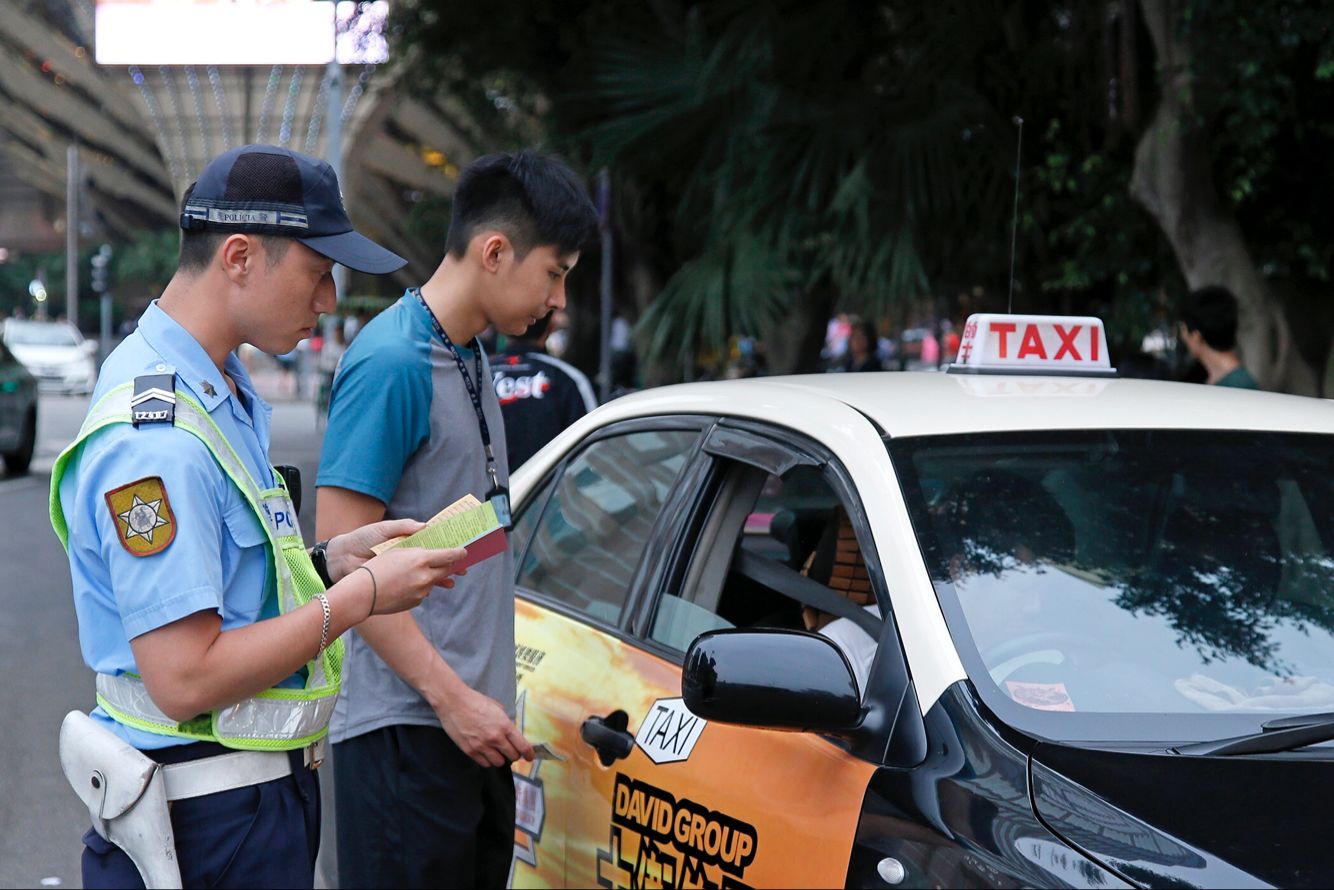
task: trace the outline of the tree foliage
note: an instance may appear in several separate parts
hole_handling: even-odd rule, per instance
[[[113,301],[113,314],[118,318],[127,314],[136,317],[146,303],[157,296],[175,272],[179,245],[179,232],[171,230],[143,230],[125,242],[114,242],[107,278]],[[21,255],[0,266],[0,315],[21,308],[29,316],[35,312],[35,304],[28,292],[29,282],[39,277],[44,281],[48,297],[47,311],[53,317],[65,312],[66,274],[65,253],[61,251]],[[87,331],[95,330],[99,312],[99,296],[91,288],[91,261],[101,244],[82,244],[79,253],[79,322]]]
[[[1227,207],[1236,214],[1257,262],[1268,275],[1327,283],[1334,274],[1334,218],[1326,210],[1334,200],[1334,179],[1328,173],[1328,159],[1334,151],[1334,123],[1327,110],[1334,106],[1334,8],[1315,2],[1243,2],[1239,0],[1197,0],[1183,8],[1179,29],[1192,41],[1196,123],[1205,131],[1215,163],[1215,184]]]
[[[878,315],[928,294],[947,310],[962,293],[969,308],[1003,308],[1012,286],[1019,311],[1097,312],[1107,317],[1117,350],[1127,356],[1149,328],[1163,324],[1186,280],[1172,245],[1129,189],[1140,140],[1174,65],[1156,55],[1137,0],[1087,0],[1071,3],[946,0],[930,4],[841,0],[654,0],[641,4],[531,0],[503,17],[459,4],[406,7],[398,19],[422,86],[465,96],[481,128],[494,126],[498,144],[541,140],[589,167],[608,165],[616,182],[618,248],[653,285],[640,325],[647,346],[688,374],[690,357],[736,334],[771,333],[804,307],[817,306],[806,323],[835,307]],[[1235,215],[1261,271],[1323,296],[1333,262],[1327,164],[1333,127],[1323,116],[1334,88],[1333,10],[1316,2],[1166,0],[1192,49],[1192,123],[1204,141],[1224,211]],[[1317,327],[1307,352],[1308,361],[1323,362],[1330,331]],[[1010,228],[1017,184],[1018,235],[1011,286]],[[1020,118],[1025,138],[1015,180]]]

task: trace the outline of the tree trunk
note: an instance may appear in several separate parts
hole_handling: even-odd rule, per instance
[[[1140,5],[1155,49],[1162,76],[1159,104],[1151,122],[1138,144],[1130,187],[1131,194],[1155,219],[1171,244],[1189,288],[1223,284],[1237,296],[1239,307],[1238,345],[1242,358],[1263,388],[1310,395],[1318,393],[1315,371],[1300,357],[1281,307],[1251,257],[1236,219],[1220,202],[1213,184],[1209,147],[1203,138],[1204,126],[1191,120],[1194,83],[1189,45],[1177,32],[1180,7],[1178,0],[1141,0]]]

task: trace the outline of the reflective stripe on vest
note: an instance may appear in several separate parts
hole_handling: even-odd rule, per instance
[[[118,722],[145,731],[174,737],[215,741],[234,749],[285,750],[307,745],[325,736],[340,684],[343,643],[337,639],[307,665],[307,679],[304,689],[270,688],[249,699],[178,724],[156,707],[139,677],[128,673],[97,676],[97,702]],[[185,393],[178,391],[174,425],[195,435],[246,499],[267,535],[276,580],[280,615],[301,607],[323,588],[295,524],[295,512],[279,475],[279,488],[261,489],[205,409]],[[110,424],[131,422],[132,383],[112,389],[89,413],[75,441],[59,456],[52,471],[50,508],[52,525],[64,546],[68,547],[68,529],[59,497],[60,482],[72,456],[87,438]],[[279,532],[282,526],[291,527],[290,535]]]

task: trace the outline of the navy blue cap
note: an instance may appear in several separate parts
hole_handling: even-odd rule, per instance
[[[273,145],[247,145],[227,151],[209,163],[187,192],[179,224],[186,231],[243,232],[291,237],[325,257],[357,271],[379,274],[395,271],[408,262],[355,231],[344,208],[336,174],[326,161]]]

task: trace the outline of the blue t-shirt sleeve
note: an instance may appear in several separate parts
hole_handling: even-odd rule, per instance
[[[204,445],[190,433],[167,426],[149,426],[135,430],[127,426],[104,431],[95,449],[86,450],[79,467],[73,524],[93,534],[77,534],[78,545],[92,550],[105,568],[127,639],[131,639],[205,609],[222,613],[223,589],[221,550],[223,523],[221,494],[222,474]],[[134,517],[134,525],[118,514],[116,492],[131,487],[125,494],[132,497],[142,491],[145,510]],[[141,555],[160,546],[164,540],[170,541],[159,551]]]
[[[428,344],[403,341],[373,347],[359,338],[343,357],[331,392],[329,413],[316,485],[340,487],[371,496],[388,505],[408,460],[429,438],[429,412],[432,393]]]

